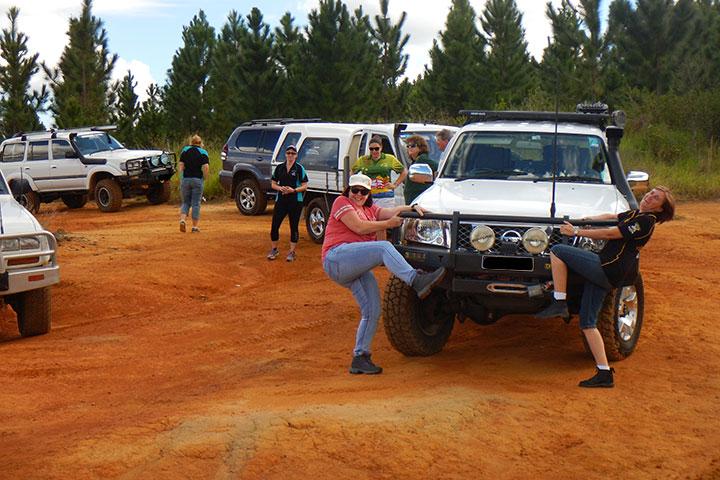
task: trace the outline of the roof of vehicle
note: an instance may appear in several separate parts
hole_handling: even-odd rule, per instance
[[[117,127],[113,125],[105,125],[103,126],[93,126],[64,129],[50,129],[41,131],[19,132],[4,141],[3,143],[14,141],[24,141],[35,138],[55,138],[72,134],[87,133],[96,133],[114,131]]]
[[[512,132],[523,132],[554,133],[556,128],[555,122],[543,121],[536,121],[504,120],[502,121],[493,121],[469,123],[461,129],[462,132],[471,131]],[[595,135],[603,137],[604,133],[599,127],[580,123],[558,122],[557,127],[557,132],[567,134]]]

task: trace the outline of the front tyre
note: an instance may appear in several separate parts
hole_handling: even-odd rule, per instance
[[[95,201],[99,209],[104,212],[115,212],[121,209],[123,194],[120,186],[113,178],[107,178],[99,181],[96,185],[94,192]]]
[[[413,289],[393,274],[386,285],[382,310],[385,332],[390,342],[395,349],[406,356],[430,356],[441,351],[449,338],[454,325],[454,313],[447,309],[447,304],[444,300],[443,290],[436,289],[424,300],[420,300]]]
[[[611,291],[605,299],[598,316],[597,327],[603,338],[608,359],[615,361],[622,360],[629,356],[634,350],[638,341],[643,323],[644,305],[644,291],[642,278],[639,273],[633,285],[622,287]]]
[[[83,207],[87,203],[88,199],[88,194],[69,194],[67,195],[63,195],[62,198],[63,203],[70,209],[78,209]]]
[[[48,333],[51,327],[51,296],[49,287],[23,292],[16,294],[11,304],[17,315],[18,328],[22,337],[34,336]]]
[[[168,181],[163,181],[163,182],[151,185],[148,190],[146,196],[149,203],[154,205],[166,203],[170,198],[171,193],[170,182]]]
[[[237,208],[244,215],[251,216],[263,214],[267,206],[267,200],[258,183],[252,179],[243,179],[238,185],[235,192],[235,200]]]
[[[328,212],[324,198],[316,198],[307,205],[305,215],[307,232],[312,240],[316,243],[321,244],[323,243],[328,217]]]
[[[40,207],[40,200],[39,195],[35,192],[28,186],[24,186],[19,188],[17,192],[13,192],[15,199],[24,207],[29,211],[34,214],[38,212]]]

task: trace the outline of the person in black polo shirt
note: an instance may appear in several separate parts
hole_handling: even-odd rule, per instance
[[[198,135],[194,135],[191,139],[191,145],[186,146],[182,149],[178,165],[178,169],[181,180],[181,189],[182,203],[180,211],[180,232],[186,232],[186,217],[192,206],[192,233],[199,232],[199,226],[200,204],[203,192],[204,180],[209,176],[209,159],[207,151],[202,146],[202,138]]]
[[[278,246],[279,234],[279,229],[285,217],[289,215],[291,232],[290,249],[286,259],[289,263],[296,259],[296,248],[299,237],[298,227],[303,204],[303,193],[307,190],[308,178],[304,168],[297,161],[297,148],[293,145],[289,145],[285,150],[286,161],[276,167],[271,178],[272,188],[278,192],[274,208],[271,229],[271,249],[267,256],[268,260],[275,260],[279,254]]]
[[[671,220],[674,215],[675,201],[669,188],[658,186],[644,196],[638,209],[615,214],[606,214],[584,219],[589,220],[618,220],[617,226],[602,228],[581,228],[566,222],[560,227],[560,232],[567,236],[581,236],[587,238],[608,241],[599,254],[568,245],[556,245],[551,250],[551,261],[554,290],[554,302],[544,310],[535,315],[537,318],[570,317],[566,301],[568,268],[585,279],[580,310],[580,326],[596,362],[597,370],[594,376],[579,383],[579,387],[613,387],[613,370],[609,366],[602,337],[596,326],[598,314],[608,292],[614,288],[633,284],[638,273],[639,251],[650,240],[655,224]]]

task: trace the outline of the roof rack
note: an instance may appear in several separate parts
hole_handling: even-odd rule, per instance
[[[14,134],[11,138],[15,138],[20,137],[27,138],[25,137],[35,135],[50,134],[55,138],[56,134],[62,132],[72,132],[95,131],[111,131],[117,128],[115,125],[102,125],[100,126],[93,126],[73,128],[64,129],[50,128],[46,130],[42,130],[26,132],[22,131]]]
[[[547,121],[552,122],[556,121],[578,123],[597,126],[604,130],[607,125],[611,116],[606,113],[547,112],[539,111],[494,111],[472,110],[460,110],[459,113],[468,117],[465,125],[476,122],[481,122],[502,120],[531,121]]]
[[[269,118],[267,119],[254,119],[247,122],[241,124],[242,126],[261,125],[282,125],[292,123],[315,123],[323,121],[321,118]]]

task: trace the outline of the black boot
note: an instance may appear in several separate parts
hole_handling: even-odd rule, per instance
[[[613,377],[614,369],[610,368],[609,370],[605,370],[597,369],[596,374],[592,377],[586,380],[579,382],[579,387],[590,388],[612,388],[614,385]]]
[[[412,283],[412,287],[416,292],[419,298],[422,299],[426,298],[431,292],[433,288],[439,284],[443,279],[446,273],[445,267],[441,267],[430,273],[418,273]]]
[[[553,302],[547,307],[543,310],[535,314],[535,318],[541,319],[545,319],[557,317],[560,317],[566,320],[570,319],[570,315],[568,309],[566,300],[557,300],[553,299]]]
[[[380,374],[383,370],[382,368],[374,364],[371,360],[371,354],[363,354],[354,356],[349,371],[352,374]]]

